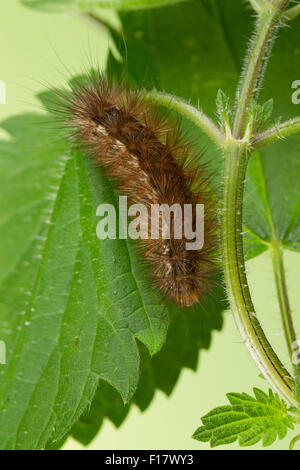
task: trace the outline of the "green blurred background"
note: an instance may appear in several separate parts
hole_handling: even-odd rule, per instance
[[[214,333],[210,351],[201,353],[198,370],[196,374],[186,369],[181,375],[174,392],[168,399],[159,391],[150,406],[143,414],[134,406],[128,417],[120,429],[116,429],[109,421],[105,422],[100,433],[87,449],[209,449],[208,445],[194,441],[190,436],[200,424],[200,417],[216,406],[226,404],[226,392],[251,392],[254,385],[266,391],[268,387],[266,382],[262,379],[240,338],[229,311],[225,315],[224,327],[222,333]],[[7,89],[7,105],[0,105],[0,119],[27,111],[44,112],[35,98],[36,93],[51,85],[63,85],[69,76],[85,70],[90,63],[98,63],[100,67],[104,67],[110,41],[105,31],[95,27],[78,16],[37,13],[25,8],[19,4],[18,0],[2,0],[0,8],[1,80],[5,81]],[[280,353],[284,363],[289,363],[285,346],[274,285],[271,261],[267,253],[248,263],[248,269],[252,291],[259,315],[271,341]],[[285,260],[292,306],[294,310],[297,332],[300,333],[300,316],[296,306],[300,303],[299,276],[300,254],[286,253]],[[272,449],[286,449],[293,436],[292,432],[288,438],[273,445]],[[82,445],[69,438],[63,449],[82,449]],[[238,449],[238,445],[231,445],[225,449]],[[261,443],[250,449],[262,449]],[[2,130],[0,138],[8,138]]]

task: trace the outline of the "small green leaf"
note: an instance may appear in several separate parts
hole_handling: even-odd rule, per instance
[[[250,111],[250,121],[252,130],[252,134],[254,134],[263,131],[269,123],[271,117],[273,113],[274,104],[274,100],[270,99],[263,104],[260,104],[254,100],[252,101]]]
[[[290,415],[284,402],[275,394],[269,389],[269,396],[257,388],[253,388],[255,398],[245,393],[230,393],[227,395],[230,405],[220,407],[216,408],[202,418],[203,426],[197,429],[193,436],[194,439],[204,442],[210,442],[211,447],[232,443],[238,440],[241,447],[246,447],[251,446],[257,443],[261,440],[264,447],[272,445],[277,438],[282,439],[286,436],[288,429],[293,430],[295,421],[294,417]]]
[[[271,117],[273,113],[274,105],[274,99],[271,98],[271,99],[264,103],[264,104],[262,107],[262,121],[264,122],[268,122],[268,121]]]
[[[216,103],[217,109],[217,113],[219,117],[221,126],[225,129],[230,128],[231,124],[232,109],[231,109],[229,97],[220,89],[221,90],[218,90]]]

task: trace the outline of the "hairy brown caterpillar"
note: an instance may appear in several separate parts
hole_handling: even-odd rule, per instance
[[[121,194],[126,195],[132,204],[141,203],[150,209],[154,204],[180,205],[183,209],[185,204],[192,204],[192,226],[195,227],[196,215],[194,208],[198,204],[205,204],[204,245],[201,250],[186,250],[186,243],[190,241],[183,236],[179,239],[174,236],[174,228],[170,232],[170,239],[164,239],[160,234],[158,238],[151,238],[151,234],[145,239],[139,241],[143,255],[150,264],[153,276],[162,292],[182,306],[189,306],[198,301],[211,287],[211,278],[215,270],[216,234],[216,218],[215,199],[204,164],[192,165],[190,157],[193,152],[192,143],[182,136],[178,125],[161,113],[158,109],[143,98],[143,94],[118,85],[111,85],[103,76],[92,74],[86,83],[77,82],[72,84],[72,92],[61,97],[61,102],[66,125],[72,129],[72,135],[88,153],[94,162],[104,168],[108,177],[115,183],[116,188]]]

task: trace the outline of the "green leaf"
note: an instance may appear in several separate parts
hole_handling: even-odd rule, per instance
[[[107,381],[119,391],[124,401],[128,401],[136,390],[139,374],[139,355],[136,339],[145,344],[152,355],[164,344],[168,323],[168,307],[157,294],[149,289],[149,280],[142,267],[136,263],[136,255],[130,246],[123,241],[115,240],[99,241],[96,236],[96,208],[101,201],[114,202],[113,192],[107,180],[77,153],[69,151],[68,144],[60,139],[59,134],[46,128],[49,117],[23,115],[4,122],[3,127],[12,137],[12,141],[0,142],[1,174],[1,205],[4,209],[1,215],[1,283],[0,288],[1,308],[0,333],[7,346],[7,365],[1,367],[0,400],[0,448],[39,448],[43,446],[54,426],[57,439],[61,439],[65,433],[78,418],[92,398],[100,378]]]
[[[270,119],[272,115],[274,107],[274,99],[270,99],[262,105],[254,100],[252,101],[250,111],[250,116],[249,120],[251,124],[251,129],[252,127],[251,133],[254,134],[261,132],[269,125],[271,124]]]
[[[29,7],[47,12],[57,12],[69,10],[77,10],[87,12],[100,13],[103,8],[109,9],[124,10],[150,9],[164,6],[170,4],[175,4],[186,0],[21,0],[21,3]]]
[[[0,449],[38,449],[61,441],[92,401],[100,380],[108,383],[118,391],[124,402],[128,402],[136,392],[140,373],[140,358],[138,342],[148,349],[148,356],[157,353],[165,342],[170,316],[194,315],[200,326],[206,317],[200,305],[193,308],[181,309],[164,301],[153,289],[146,269],[139,260],[133,243],[122,240],[99,240],[96,236],[96,208],[102,202],[116,203],[113,190],[106,178],[64,140],[56,129],[48,129],[53,116],[23,115],[6,120],[2,126],[10,136],[10,140],[0,142],[1,188],[0,254],[1,258],[0,289],[1,308],[0,337],[7,345],[7,364],[0,368]],[[221,312],[225,305],[222,299],[212,299],[212,317],[204,327],[203,336],[210,340],[210,331],[221,326]],[[203,346],[198,338],[191,343],[193,358],[197,357],[199,348]],[[178,375],[185,362],[178,364]]]
[[[254,387],[254,392],[255,398],[245,393],[240,394],[236,393],[231,393],[227,395],[230,405],[220,407],[216,408],[202,418],[203,426],[197,429],[193,436],[193,438],[202,442],[210,442],[211,447],[233,443],[238,440],[240,446],[244,447],[251,446],[257,443],[261,440],[264,447],[272,445],[276,439],[283,439],[286,435],[289,429],[293,430],[295,421],[293,417],[289,414],[285,403],[275,394],[269,389],[269,395]]]
[[[151,402],[157,389],[162,391],[169,396],[172,392],[181,372],[184,367],[197,370],[199,351],[209,349],[211,342],[211,332],[222,328],[222,311],[227,308],[221,282],[217,282],[211,296],[204,301],[200,309],[185,309],[181,312],[174,308],[171,313],[171,324],[168,331],[166,343],[161,351],[151,358],[147,349],[140,344],[141,366],[141,374],[138,387],[131,403],[135,403],[141,411],[145,410]],[[85,446],[96,436],[105,418],[110,419],[117,428],[122,424],[130,409],[129,405],[124,407],[120,395],[107,384],[101,382],[91,405],[72,429],[71,434]]]

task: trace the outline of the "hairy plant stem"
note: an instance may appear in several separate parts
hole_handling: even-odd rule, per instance
[[[289,448],[289,450],[294,450],[294,449],[296,445],[300,440],[300,435],[296,436],[291,442]]]
[[[276,391],[280,393],[290,405],[297,406],[297,401],[293,394],[293,381],[289,374],[280,361],[267,339],[255,313],[247,280],[243,250],[242,230],[244,183],[248,160],[247,145],[241,142],[231,141],[227,146],[225,153],[224,184],[222,223],[222,246],[225,280],[232,310],[236,323],[241,335],[253,358],[263,374]]]
[[[246,61],[240,86],[238,90],[236,101],[236,109],[233,127],[233,136],[238,139],[242,137],[246,127],[249,107],[252,99],[257,97],[263,77],[265,67],[271,51],[276,30],[279,25],[279,21],[282,14],[282,9],[290,2],[287,0],[281,0],[275,4],[269,3],[269,7],[262,9],[259,15],[256,29]]]
[[[165,93],[154,90],[145,94],[145,98],[154,101],[159,104],[175,111],[179,112],[193,122],[209,136],[212,141],[216,143],[219,147],[223,147],[225,140],[225,136],[218,127],[206,114],[189,103],[181,98]]]
[[[224,152],[225,159],[222,222],[221,232],[224,274],[228,295],[235,320],[241,335],[258,367],[274,389],[293,407],[299,407],[298,402],[294,394],[294,381],[270,345],[255,313],[247,280],[243,250],[242,230],[244,183],[250,150],[255,146],[262,146],[278,138],[278,128],[269,130],[253,139],[251,135],[244,134],[247,124],[249,107],[252,98],[256,96],[261,83],[266,62],[269,56],[275,31],[281,19],[281,10],[288,5],[289,0],[274,0],[274,4],[268,1],[270,8],[261,10],[256,32],[250,48],[237,98],[236,111],[232,133],[225,136],[215,123],[202,112],[183,100],[168,94],[154,91],[145,94],[145,98],[152,100],[163,106],[176,110],[191,120],[209,136]],[[288,131],[282,124],[282,132],[288,135],[298,131],[294,122],[287,124]]]
[[[291,359],[294,365],[300,361],[300,351],[298,346],[296,333],[294,328],[292,314],[288,296],[286,280],[283,257],[283,249],[281,243],[275,237],[270,246],[272,258],[277,293],[284,330],[288,349]]]
[[[285,138],[294,134],[300,132],[300,116],[290,120],[283,123],[277,125],[255,136],[252,141],[251,144],[253,148],[257,149],[269,144],[271,144],[281,139]]]
[[[252,136],[244,136],[248,117],[248,111],[251,100],[256,94],[261,83],[266,61],[269,55],[274,34],[280,20],[281,10],[288,4],[287,0],[277,1],[275,6],[262,12],[257,23],[257,30],[251,45],[238,94],[235,117],[232,131],[233,137],[228,139],[224,148],[225,163],[224,174],[223,206],[221,236],[222,244],[223,262],[226,284],[232,311],[239,331],[253,358],[263,374],[275,390],[292,406],[299,406],[293,392],[294,382],[284,367],[267,339],[254,310],[247,279],[243,250],[242,228],[244,184],[248,161],[250,145],[248,139]]]
[[[249,0],[250,3],[254,10],[258,13],[261,11],[261,4],[262,6],[261,0]]]

